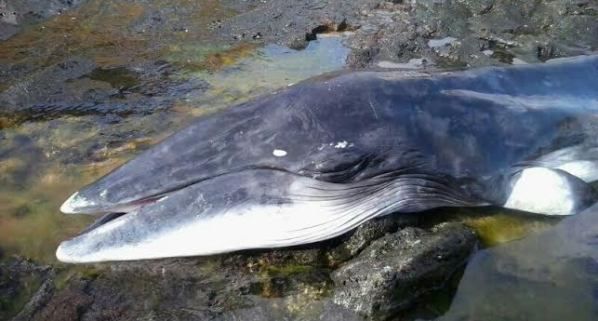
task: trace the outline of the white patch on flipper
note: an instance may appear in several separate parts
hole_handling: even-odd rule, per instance
[[[559,169],[577,177],[588,183],[598,181],[598,147],[594,146],[575,145],[553,151],[541,157],[534,161],[540,166]]]
[[[585,160],[578,161],[574,161],[565,163],[559,166],[558,168],[571,174],[578,177],[586,182],[591,182],[598,181],[598,162]]]
[[[272,153],[275,157],[283,157],[287,155],[287,152],[284,150],[278,149],[274,149]]]
[[[523,170],[514,185],[508,199],[504,205],[507,208],[542,214],[553,215],[569,215],[574,214],[575,206],[575,200],[572,189],[569,182],[566,177],[553,170],[540,167],[531,167]]]

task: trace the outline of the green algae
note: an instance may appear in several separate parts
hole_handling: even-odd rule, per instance
[[[97,68],[92,71],[89,75],[89,79],[103,81],[108,83],[114,88],[121,90],[128,89],[140,83],[136,74],[132,72],[128,69],[123,67],[116,67],[114,68]]]
[[[515,240],[521,239],[531,234],[535,234],[546,230],[558,223],[559,219],[550,218],[523,216],[517,213],[506,213],[503,211],[497,211],[495,215],[472,218],[464,218],[463,221],[466,225],[474,229],[483,245],[487,247],[495,246]]]
[[[0,297],[0,320],[7,320],[16,315],[27,303],[40,287],[41,285],[40,281],[34,278],[30,278],[29,280],[23,280],[24,284],[14,296],[8,297]],[[0,279],[0,286],[4,282]]]
[[[33,63],[38,66],[47,66],[60,61],[69,56],[85,56],[93,58],[101,66],[118,66],[131,61],[158,58],[161,49],[175,43],[206,40],[211,42],[215,41],[206,30],[211,19],[220,19],[234,15],[234,11],[221,7],[218,1],[211,0],[191,1],[169,0],[153,0],[145,3],[91,0],[76,8],[43,22],[27,27],[24,31],[4,42],[0,49],[0,63]],[[171,10],[174,6],[178,10]],[[153,26],[158,22],[158,27]]]
[[[479,207],[477,208],[442,208],[431,210],[426,213],[415,214],[419,225],[425,227],[430,227],[442,222],[460,222],[473,229],[476,233],[483,247],[492,247],[523,238],[527,236],[539,233],[549,229],[560,222],[562,218],[556,217],[527,213],[496,207]]]
[[[43,280],[39,274],[35,273],[25,273],[19,270],[14,271],[9,267],[3,266],[0,272],[0,289],[4,289],[0,294],[0,320],[7,320],[19,313],[22,309],[42,286]]]
[[[215,109],[223,108],[231,104],[240,103],[254,97],[282,88],[292,85],[308,78],[328,72],[341,69],[345,66],[349,50],[343,45],[344,37],[343,33],[334,36],[322,37],[318,40],[309,42],[308,46],[302,50],[296,50],[276,45],[270,45],[251,51],[244,48],[233,52],[233,58],[222,58],[226,63],[213,64],[220,67],[219,72],[213,72],[208,68],[191,74],[191,76],[204,80],[211,84],[209,90],[201,96],[190,100],[192,104],[206,108]]]
[[[308,273],[314,271],[314,267],[311,265],[290,264],[286,265],[275,265],[266,267],[266,274],[271,275],[289,277],[293,275],[298,274]]]
[[[234,46],[226,44],[217,45],[193,44],[178,44],[170,46],[166,51],[164,55],[168,61],[182,67],[186,70],[191,72],[196,71],[206,71],[212,73],[236,63],[241,59],[252,55],[256,49],[256,45],[248,43],[242,43]]]
[[[280,47],[256,48],[252,45],[200,47],[189,46],[171,57],[173,63],[190,56],[196,56],[198,64],[203,64],[202,71],[179,75],[183,80],[187,77],[198,77],[208,81],[211,85],[209,92],[199,97],[188,97],[178,102],[168,113],[156,113],[139,117],[125,117],[107,127],[92,116],[68,117],[46,121],[24,122],[2,129],[4,143],[0,148],[0,199],[4,201],[0,208],[0,244],[8,254],[19,254],[46,262],[54,262],[54,251],[60,241],[74,235],[94,218],[60,214],[58,210],[60,205],[72,192],[100,177],[136,154],[154,144],[187,124],[191,119],[244,100],[273,89],[287,86],[291,82],[297,82],[314,75],[342,67],[348,51],[342,48],[342,38],[325,38],[314,42],[303,51],[297,51]],[[105,82],[116,88],[123,89],[132,88],[138,84],[135,72],[123,67],[98,67],[87,76],[92,80]]]

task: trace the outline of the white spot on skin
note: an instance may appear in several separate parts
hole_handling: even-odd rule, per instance
[[[334,147],[335,148],[340,149],[338,148],[342,149],[346,148],[349,145],[347,141],[339,141],[339,143],[338,141]]]
[[[287,155],[287,152],[284,150],[278,149],[274,149],[272,153],[275,157],[283,157]]]

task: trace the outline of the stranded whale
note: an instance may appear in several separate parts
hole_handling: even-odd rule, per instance
[[[72,195],[60,208],[65,213],[108,213],[81,234],[61,244],[57,251],[58,260],[69,262],[89,262],[216,254],[243,249],[281,247],[319,241],[339,235],[372,218],[396,212],[412,212],[447,206],[501,206],[540,214],[561,215],[575,214],[593,203],[595,194],[588,183],[598,179],[598,56],[583,56],[541,64],[434,74],[429,75],[366,71],[323,76],[200,119],[97,181]]]

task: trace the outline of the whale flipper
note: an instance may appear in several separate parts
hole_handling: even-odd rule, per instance
[[[560,169],[579,178],[584,181],[590,183],[598,181],[598,147],[594,145],[589,145],[579,144],[553,151],[542,156],[531,162],[528,162],[528,165]]]
[[[512,177],[510,181],[510,191],[506,201],[503,206],[507,208],[529,212],[551,215],[571,215],[579,212],[594,203],[598,198],[595,190],[587,183],[580,178],[571,174],[564,170],[544,167],[528,167],[517,171]]]

